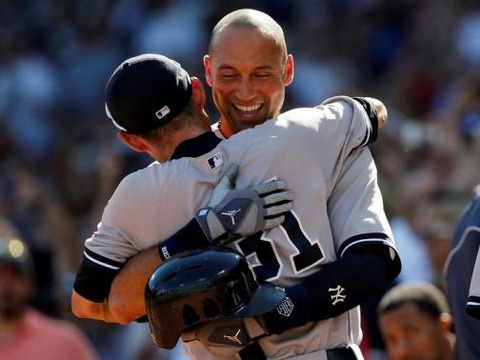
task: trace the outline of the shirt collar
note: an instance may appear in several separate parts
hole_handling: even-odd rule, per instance
[[[176,148],[171,157],[171,160],[178,159],[184,157],[197,157],[202,155],[210,151],[216,147],[221,140],[213,132],[209,131],[198,136],[184,141],[179,144]]]

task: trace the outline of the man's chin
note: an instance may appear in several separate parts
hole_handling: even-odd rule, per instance
[[[264,123],[267,120],[262,117],[256,117],[254,118],[241,118],[238,123],[240,124],[242,129],[246,129],[251,128],[260,124]]]

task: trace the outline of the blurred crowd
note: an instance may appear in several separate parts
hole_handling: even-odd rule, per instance
[[[148,330],[140,325],[116,326],[72,318],[69,307],[70,291],[82,255],[83,243],[95,229],[107,200],[121,177],[150,161],[120,145],[104,112],[104,88],[109,76],[118,64],[128,57],[145,52],[162,53],[180,61],[189,72],[204,80],[202,58],[206,52],[212,26],[226,13],[237,8],[250,7],[265,11],[283,26],[289,51],[295,59],[295,79],[287,89],[285,109],[319,103],[328,97],[338,94],[374,96],[384,101],[389,111],[389,123],[372,148],[379,172],[380,185],[403,264],[399,282],[422,280],[444,287],[442,272],[454,225],[480,177],[480,7],[475,0],[234,0],[230,1],[196,0],[10,0],[0,2],[0,219],[16,229],[33,251],[37,288],[34,305],[44,313],[69,319],[84,329],[103,359],[149,359],[152,351]],[[206,107],[214,120],[216,111],[211,100]]]

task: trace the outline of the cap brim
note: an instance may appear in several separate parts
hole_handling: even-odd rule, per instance
[[[259,285],[259,286],[245,306],[225,317],[230,318],[257,316],[262,315],[274,309],[282,303],[286,296],[285,290],[282,288],[273,284],[267,283]]]

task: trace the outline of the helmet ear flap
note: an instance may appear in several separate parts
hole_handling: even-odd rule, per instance
[[[161,264],[152,274],[146,286],[145,295],[147,314],[151,333],[154,343],[163,348],[170,349],[174,347],[183,331],[189,329],[202,322],[212,320],[261,315],[272,310],[280,304],[285,297],[284,289],[268,283],[261,284],[257,282],[246,258],[236,251],[228,248],[211,247],[200,250],[194,250],[178,254]]]

